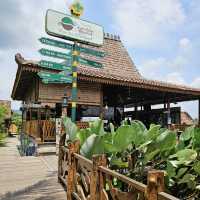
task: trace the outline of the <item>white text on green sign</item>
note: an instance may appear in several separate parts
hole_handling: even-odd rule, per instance
[[[73,49],[73,45],[71,44],[60,41],[55,40],[43,37],[38,40],[43,44],[44,44],[57,47],[65,49],[71,50]],[[77,46],[77,50],[81,52],[79,53],[83,53],[91,55],[98,57],[103,57],[105,56],[105,52],[98,51],[93,49],[85,48],[86,47]]]
[[[100,46],[101,45],[103,45],[104,34],[103,27],[93,23],[78,19],[66,14],[62,13],[52,10],[48,10],[46,16],[46,32],[50,35],[66,39],[75,41],[79,41],[83,43],[87,43]]]
[[[59,52],[46,49],[43,48],[38,51],[42,54],[41,55],[57,58],[64,59],[65,59],[65,60],[73,58],[71,57],[71,53],[68,54]]]
[[[72,69],[70,65],[70,67],[63,64],[49,61],[43,60],[42,59],[39,63],[40,66],[44,68],[53,69],[61,71],[67,71],[72,72]]]
[[[56,81],[59,82],[68,83],[72,83],[72,76],[66,76],[62,74],[58,73],[59,74],[53,73],[43,72],[39,72],[38,75],[41,79],[43,79],[56,82]]]
[[[80,64],[91,66],[97,68],[101,68],[104,66],[100,63],[95,61],[90,60],[80,57],[79,56],[79,60]]]

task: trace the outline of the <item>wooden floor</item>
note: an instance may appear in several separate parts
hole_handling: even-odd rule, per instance
[[[0,147],[0,199],[3,200],[55,200],[66,200],[66,194],[64,190],[61,185],[57,181],[57,157],[54,155],[50,156],[30,157],[20,157],[20,156],[17,150],[18,141],[17,138],[8,138],[7,142],[5,147]]]

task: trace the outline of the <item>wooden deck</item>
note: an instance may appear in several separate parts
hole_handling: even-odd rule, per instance
[[[54,155],[50,156],[30,157],[20,157],[17,148],[18,141],[17,138],[8,138],[7,143],[5,147],[0,147],[0,199],[3,200],[22,200],[44,200],[46,199],[51,200],[57,199],[58,200],[66,200],[66,194],[64,190],[61,185],[57,181],[57,157]]]

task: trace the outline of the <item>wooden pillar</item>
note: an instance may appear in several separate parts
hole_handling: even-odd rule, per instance
[[[158,193],[163,192],[164,190],[164,172],[162,171],[158,171],[154,170],[156,171],[150,171],[148,172],[147,187],[147,200],[158,200]]]
[[[100,186],[102,190],[100,191],[98,188],[98,184],[99,186],[98,181],[99,176],[98,167],[101,166],[106,166],[106,159],[104,155],[95,155],[92,157],[93,165],[92,176],[90,184],[90,199],[95,200],[95,199],[99,199],[99,196],[102,200],[101,196],[104,194],[102,194],[103,190],[102,183],[103,185],[103,178],[101,175],[100,178],[101,186]]]
[[[102,119],[103,121],[104,115],[104,108],[103,95],[103,85],[101,85],[100,90],[100,119]]]
[[[170,102],[168,99],[167,106],[167,126],[169,130],[171,126],[171,111],[170,106]]]
[[[69,143],[71,144],[68,144],[69,151],[68,156],[68,173],[66,182],[67,188],[67,200],[72,200],[72,194],[74,190],[75,174],[75,169],[76,167],[73,153],[75,153],[75,147],[73,143]]]
[[[138,117],[138,106],[136,104],[135,109],[135,118],[137,121]]]

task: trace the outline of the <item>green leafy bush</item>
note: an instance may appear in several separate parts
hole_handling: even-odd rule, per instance
[[[112,123],[110,126],[111,132],[105,132],[103,126],[103,121],[98,120],[90,124],[89,128],[80,130],[72,123],[70,119],[65,119],[64,123],[68,137],[67,136],[67,141],[73,141],[79,138],[81,145],[80,153],[91,160],[92,155],[105,153],[108,157],[110,169],[121,169],[125,168],[128,170],[121,170],[123,174],[141,182],[146,183],[147,176],[147,172],[152,169],[165,170],[165,185],[169,193],[176,194],[176,196],[182,199],[192,198],[195,199],[200,199],[200,157],[199,153],[200,147],[200,129],[192,126],[186,129],[181,135],[178,140],[175,132],[160,127],[162,126],[152,124],[148,130],[143,123],[139,121],[134,121],[128,126],[125,122],[115,131]],[[128,162],[130,155],[133,159],[130,161],[133,163]]]

